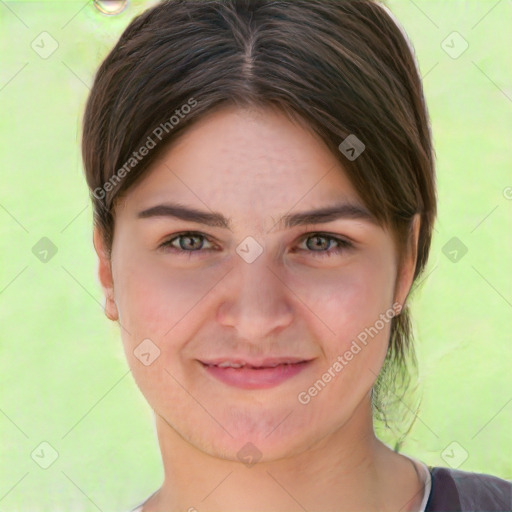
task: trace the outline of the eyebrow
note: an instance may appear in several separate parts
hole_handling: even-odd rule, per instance
[[[341,219],[350,219],[367,221],[373,224],[377,224],[375,217],[364,207],[358,204],[346,203],[343,203],[309,211],[284,215],[277,224],[281,225],[285,228],[290,228],[310,224],[326,223]],[[179,204],[173,203],[167,203],[154,206],[139,212],[136,218],[143,219],[158,217],[168,217],[202,224],[213,227],[219,227],[232,231],[231,219],[217,212],[210,212],[202,211]]]

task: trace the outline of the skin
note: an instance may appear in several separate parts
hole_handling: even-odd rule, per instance
[[[125,353],[135,380],[154,411],[165,476],[162,486],[145,504],[143,511],[298,511],[417,511],[424,489],[410,459],[396,453],[374,436],[369,393],[383,364],[389,337],[389,323],[307,404],[299,403],[298,394],[309,389],[348,348],[360,332],[372,325],[396,302],[403,306],[413,280],[420,217],[414,219],[412,234],[403,266],[398,269],[398,255],[391,233],[370,220],[345,218],[326,223],[283,228],[277,223],[285,214],[311,210],[343,201],[363,205],[338,161],[317,136],[282,113],[268,109],[252,110],[226,107],[203,118],[168,148],[140,182],[133,186],[115,208],[115,230],[111,259],[107,256],[99,230],[94,231],[94,243],[99,259],[99,277],[106,297],[105,312],[109,318],[120,323]],[[231,387],[211,377],[197,360],[234,354],[253,356],[293,356],[315,360],[303,372],[270,389],[247,390]],[[208,212],[219,212],[232,220],[232,230],[165,217],[137,218],[137,212],[165,202],[176,202]],[[182,241],[181,247],[199,248],[194,254],[169,252],[158,245],[188,230],[205,237]],[[248,235],[256,239],[264,251],[253,263],[247,263],[235,250]],[[142,364],[133,354],[137,346],[149,337],[161,353],[149,366]],[[247,467],[236,454],[249,441],[262,453],[258,463]],[[314,236],[320,232],[352,241],[353,247],[325,257],[338,243]],[[179,238],[172,243],[179,250]]]

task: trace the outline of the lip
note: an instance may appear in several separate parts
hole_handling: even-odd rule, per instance
[[[305,358],[301,358],[290,356],[266,358],[257,360],[237,357],[225,356],[227,357],[219,357],[209,360],[201,360],[202,364],[213,365],[217,365],[226,361],[237,364],[242,364],[254,367],[267,367],[282,364],[289,364],[298,363],[306,360]]]
[[[310,366],[313,360],[295,359],[294,363],[289,361],[295,358],[280,358],[280,360],[274,358],[265,360],[260,362],[260,368],[247,366],[241,368],[223,367],[217,367],[214,363],[199,361],[202,365],[206,372],[227,385],[244,389],[266,389],[274,387],[282,383],[298,374]],[[250,364],[243,360],[228,358],[218,359],[217,363],[228,361],[239,364],[243,363]],[[264,367],[272,364],[279,364],[275,367]]]

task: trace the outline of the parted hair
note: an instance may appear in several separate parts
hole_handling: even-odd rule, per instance
[[[166,0],[143,12],[131,21],[98,69],[85,108],[82,131],[82,151],[85,174],[93,206],[94,223],[100,230],[108,251],[113,247],[115,203],[143,176],[162,150],[208,113],[228,105],[277,108],[318,135],[337,158],[362,201],[378,221],[394,235],[401,261],[411,230],[413,216],[420,213],[421,223],[414,280],[416,285],[427,261],[436,213],[436,186],[431,130],[420,77],[412,47],[405,34],[387,8],[373,0]],[[372,401],[376,415],[385,419],[385,407],[400,381],[407,388],[408,367],[416,365],[410,312],[406,302],[400,314],[392,319],[389,345],[385,363],[373,390]],[[338,149],[351,134],[364,144],[364,151],[354,160]],[[143,157],[133,152],[146,147]]]

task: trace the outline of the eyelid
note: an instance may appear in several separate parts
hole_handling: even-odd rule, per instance
[[[182,237],[193,237],[197,236],[202,238],[209,243],[214,245],[217,243],[209,236],[204,233],[196,231],[184,231],[175,233],[164,238],[162,242],[157,245],[159,249],[163,248],[164,249],[169,248],[170,250],[174,249],[179,252],[180,250],[175,248],[170,245],[173,241]],[[197,252],[212,251],[215,249],[203,249],[196,251],[181,251],[184,252],[191,252],[189,253]]]
[[[310,238],[316,237],[328,239],[329,241],[337,244],[337,246],[326,251],[314,251],[306,249],[299,249],[300,251],[304,251],[314,255],[319,258],[328,257],[355,249],[356,246],[354,242],[348,238],[342,235],[318,231],[313,231],[299,237],[299,245]]]
[[[337,239],[348,244],[355,245],[355,241],[346,236],[336,233],[332,233],[324,231],[316,231],[312,230],[300,236],[298,240],[303,240],[315,236],[330,238]]]
[[[321,231],[316,231],[312,230],[300,235],[296,244],[300,244],[309,238],[316,237],[325,238],[338,244],[338,246],[325,251],[316,251],[305,249],[299,249],[299,251],[307,252],[321,258],[323,256],[327,257],[354,249],[356,245],[353,240],[343,235]],[[216,245],[215,241],[211,240],[210,236],[204,233],[196,231],[184,231],[170,235],[164,239],[164,241],[158,245],[158,249],[166,250],[181,255],[188,254],[190,256],[212,252],[218,250],[215,248],[211,248],[192,250],[183,250],[172,246],[171,243],[182,237],[199,237],[211,244]]]

